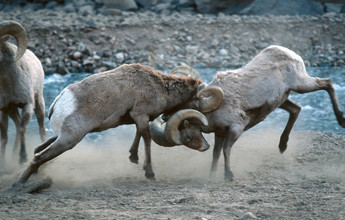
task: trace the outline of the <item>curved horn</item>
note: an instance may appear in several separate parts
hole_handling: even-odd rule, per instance
[[[180,133],[178,129],[179,126],[182,121],[188,118],[194,118],[199,119],[206,127],[208,124],[207,118],[200,112],[192,109],[184,109],[186,110],[181,110],[172,115],[167,122],[165,129],[165,137],[167,141],[176,145],[182,145],[183,143]]]
[[[23,26],[17,22],[16,21],[8,20],[9,21],[4,21],[0,23],[0,37],[2,37],[4,35],[10,35],[14,37],[16,39],[18,48],[15,55],[14,60],[14,61],[18,61],[24,54],[26,50],[28,42],[28,40],[26,32]]]
[[[218,108],[220,104],[221,104],[223,100],[224,94],[223,90],[220,87],[216,86],[208,86],[198,92],[196,97],[200,99],[199,104],[199,111],[205,113],[212,111]],[[204,96],[207,95],[206,97],[201,97]]]
[[[193,79],[197,80],[201,79],[201,78],[198,72],[192,68],[188,66],[179,66],[177,67],[172,70],[171,70],[169,74],[172,74],[181,73],[192,78]]]
[[[166,124],[164,120],[162,119],[162,115],[161,115],[158,117],[150,123],[150,129],[151,139],[157,144],[166,147],[171,147],[175,146],[175,144],[168,142],[168,141],[165,137],[164,131],[165,133]]]

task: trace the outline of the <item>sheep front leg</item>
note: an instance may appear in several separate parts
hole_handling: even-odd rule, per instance
[[[244,127],[238,125],[238,127],[236,128],[230,128],[228,132],[228,134],[225,140],[223,148],[225,170],[224,179],[226,181],[232,181],[233,179],[233,174],[230,168],[230,152],[233,145],[243,132]]]
[[[10,110],[9,113],[10,118],[12,119],[15,125],[16,129],[16,136],[14,145],[13,150],[13,156],[15,156],[17,157],[18,148],[20,143],[21,137],[20,131],[21,117],[19,113],[18,108],[14,108]]]
[[[222,148],[223,148],[224,141],[224,137],[220,136],[216,134],[215,135],[215,142],[213,152],[213,156],[211,168],[210,174],[210,178],[213,179],[215,178],[217,167],[218,163]]]
[[[143,137],[145,146],[145,160],[144,164],[145,176],[149,179],[155,179],[155,176],[152,168],[151,157],[151,139],[149,127],[149,117],[150,116],[137,114],[134,111],[130,113],[132,118],[135,122],[137,129],[137,131],[138,135]]]
[[[1,136],[1,161],[4,161],[5,157],[6,146],[8,141],[8,114],[6,112],[2,111],[0,111],[0,120],[1,120],[0,124]]]
[[[129,158],[132,163],[138,164],[139,157],[138,156],[138,149],[141,135],[140,137],[140,135],[138,131],[136,131],[135,137],[129,152],[130,152],[130,156]]]
[[[27,161],[26,147],[25,144],[25,134],[27,130],[28,125],[31,119],[33,112],[33,106],[32,104],[29,104],[25,105],[22,111],[22,120],[20,126],[20,142],[21,140],[20,149],[20,163],[22,164]]]
[[[281,108],[289,112],[290,114],[288,121],[284,130],[280,138],[279,148],[281,153],[283,153],[287,148],[287,144],[289,137],[289,135],[295,122],[296,122],[298,116],[301,110],[301,107],[290,100],[288,99],[278,108]]]

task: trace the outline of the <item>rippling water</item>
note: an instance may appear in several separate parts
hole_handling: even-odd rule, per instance
[[[324,90],[315,92],[303,94],[291,93],[290,99],[302,106],[302,110],[298,119],[294,127],[295,130],[311,130],[338,133],[345,133],[345,129],[341,128],[336,121],[328,94]],[[91,74],[68,74],[63,76],[56,74],[52,75],[46,76],[44,92],[46,103],[46,111],[48,111],[50,105],[63,88],[70,84],[81,80]],[[341,109],[345,111],[345,67],[324,67],[322,68],[307,68],[310,75],[325,78],[332,78],[341,108]],[[285,110],[277,109],[271,114],[261,123],[252,129],[268,128],[277,129],[283,129],[285,126],[289,115]],[[198,69],[202,78],[204,79],[206,83],[210,82],[217,71],[213,69]],[[124,126],[120,128],[124,132],[127,128],[130,130],[134,128],[128,126]],[[36,122],[31,122],[30,127],[36,127]],[[47,127],[49,128],[48,122]]]

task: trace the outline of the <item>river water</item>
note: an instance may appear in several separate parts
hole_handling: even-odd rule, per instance
[[[317,91],[304,94],[290,93],[290,99],[302,106],[302,110],[295,124],[293,129],[298,130],[308,130],[338,133],[345,133],[345,129],[341,128],[338,124],[335,118],[329,96],[326,91]],[[63,76],[58,74],[54,74],[46,76],[44,88],[44,92],[46,104],[46,112],[48,111],[49,107],[55,98],[61,91],[65,87],[70,84],[81,80],[91,74],[79,74],[68,74]],[[333,81],[340,105],[341,109],[345,111],[345,67],[323,67],[321,68],[307,68],[308,72],[311,76],[315,76],[323,78],[331,78]],[[251,130],[264,128],[275,129],[284,129],[289,115],[285,110],[277,109],[272,113],[262,122],[253,128]],[[210,82],[217,71],[213,69],[198,69],[201,76],[206,83]],[[122,126],[115,129],[120,129],[121,133],[134,135],[134,126]],[[37,131],[37,124],[34,119],[30,124],[28,129],[32,132]],[[101,138],[100,134],[95,134],[90,138],[95,139]],[[46,119],[47,128],[49,129],[48,119]]]

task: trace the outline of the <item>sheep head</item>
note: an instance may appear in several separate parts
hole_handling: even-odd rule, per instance
[[[14,37],[17,42],[18,48],[14,56],[13,61],[18,61],[24,54],[27,48],[28,40],[26,32],[23,26],[17,22],[12,20],[8,20],[0,23],[0,47],[3,47],[5,42],[8,40],[8,37],[4,37],[5,35],[9,35]],[[2,60],[4,55],[0,53],[0,60]],[[0,48],[0,51],[2,51],[2,48]]]
[[[211,112],[212,111],[218,108],[221,103],[222,103],[224,94],[222,89],[220,87],[214,86],[207,86],[203,83],[199,85],[197,93],[195,97],[192,101],[187,103],[183,108],[186,108],[195,109],[203,113]],[[179,66],[171,70],[169,74],[177,74],[179,73],[190,77],[196,80],[201,80],[201,78],[198,72],[192,68],[188,66]]]
[[[207,150],[210,146],[203,136],[201,132],[200,125],[202,124],[206,126],[209,124],[205,116],[201,113],[195,110],[189,109],[181,110],[172,115],[166,122],[162,119],[162,116],[159,117],[152,122],[151,121],[150,127],[151,137],[154,142],[162,146],[168,147],[172,147],[178,145],[184,145],[194,150],[203,151]],[[195,120],[198,122],[189,123],[188,119],[191,120]]]

